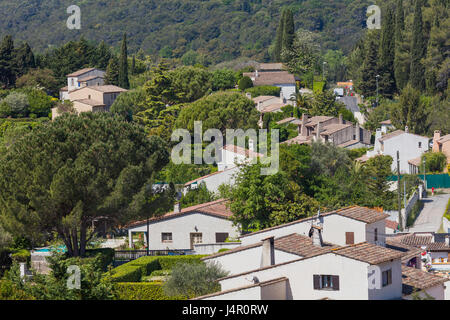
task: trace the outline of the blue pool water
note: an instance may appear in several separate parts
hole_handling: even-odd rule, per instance
[[[62,252],[66,252],[67,249],[66,246],[62,245],[63,246],[53,247],[42,248],[38,250],[35,251],[38,252],[49,252],[53,251]]]

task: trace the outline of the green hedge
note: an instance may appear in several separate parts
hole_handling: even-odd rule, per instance
[[[110,273],[112,281],[117,282],[137,282],[141,281],[142,277],[149,275],[154,271],[163,269],[170,270],[178,263],[198,263],[206,255],[183,255],[181,256],[148,256],[137,259],[113,269]]]
[[[126,282],[124,283],[115,283],[114,287],[116,298],[119,300],[187,300],[183,297],[169,297],[164,293],[162,283],[158,283],[152,282],[153,283],[139,282]]]
[[[102,268],[105,272],[110,264],[111,265],[113,262],[115,254],[115,250],[111,248],[98,248],[96,249],[87,249],[86,252],[86,257],[93,257],[99,254],[101,255],[102,264]]]
[[[246,93],[250,93],[252,98],[254,98],[260,96],[275,96],[279,97],[280,95],[281,88],[280,87],[272,86],[259,86],[255,87],[249,88],[245,90]],[[291,97],[285,97],[288,99]]]

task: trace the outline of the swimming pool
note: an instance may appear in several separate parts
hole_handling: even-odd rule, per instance
[[[66,252],[67,250],[66,246],[62,245],[61,246],[55,247],[49,247],[41,248],[35,251],[36,252],[43,252],[41,253],[48,252],[54,252],[52,251],[61,252]]]

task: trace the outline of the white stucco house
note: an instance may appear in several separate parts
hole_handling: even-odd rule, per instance
[[[420,251],[415,248],[395,243],[391,245],[386,243],[385,222],[387,215],[377,210],[354,206],[325,213],[241,236],[242,246],[203,258],[204,262],[215,262],[229,272],[229,276],[219,279],[222,291],[197,298],[203,300],[240,299],[244,300],[251,299],[263,300],[268,299],[295,300],[323,299],[352,300],[377,300],[410,298],[413,291],[425,291],[437,299],[445,298],[445,278],[437,277],[420,270],[420,265],[414,265],[415,269],[406,266],[411,260],[419,258]]]
[[[236,176],[239,172],[240,168],[236,166],[224,170],[215,172],[193,180],[188,182],[184,186],[183,193],[186,194],[190,190],[197,189],[201,184],[205,184],[207,190],[213,193],[217,193],[220,185],[225,184],[233,186],[235,184],[235,180]]]
[[[377,129],[374,148],[372,151],[368,151],[367,154],[356,160],[366,161],[370,158],[379,155],[388,155],[392,157],[393,161],[391,167],[392,171],[397,172],[397,151],[399,151],[400,165],[400,173],[404,173],[411,174],[415,173],[414,168],[410,165],[410,161],[421,157],[421,155],[429,149],[429,138],[410,133],[409,134],[408,129],[406,126],[405,131],[401,130],[397,130],[383,135],[382,129]]]
[[[100,70],[96,68],[86,68],[79,70],[68,75],[67,76],[67,86],[60,89],[60,100],[64,101],[69,99],[69,93],[74,90],[76,90],[88,86],[104,85],[105,71]]]
[[[187,208],[181,209],[176,205],[173,212],[167,213],[159,217],[154,217],[149,219],[149,250],[191,250],[195,253],[204,254],[208,254],[216,252],[222,248],[236,247],[240,243],[225,243],[226,238],[236,238],[240,235],[239,228],[233,224],[230,218],[232,214],[226,205],[226,200],[221,199],[215,201],[193,206]],[[127,226],[129,238],[129,246],[133,247],[132,238],[133,233],[140,232],[145,234],[144,239],[146,243],[147,224],[147,220],[132,222]]]
[[[218,171],[224,171],[224,170],[236,167],[238,164],[249,163],[255,160],[259,157],[263,157],[263,154],[255,152],[254,149],[253,141],[250,141],[251,145],[250,148],[251,150],[230,144],[225,145],[221,150],[219,162],[217,163],[218,167]]]
[[[243,76],[248,76],[252,81],[254,86],[260,86],[264,85],[280,87],[280,97],[284,98],[286,103],[295,104],[295,102],[290,100],[292,95],[296,94],[296,83],[295,76],[284,70],[282,63],[261,63],[257,67],[255,72],[243,73]]]

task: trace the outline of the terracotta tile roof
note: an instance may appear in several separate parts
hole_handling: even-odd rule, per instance
[[[280,282],[284,282],[289,280],[285,277],[281,277],[279,278],[273,279],[257,283],[252,284],[245,286],[240,287],[222,291],[202,296],[191,299],[192,300],[201,300],[207,298],[223,295],[225,294],[257,287],[262,287]]]
[[[386,120],[379,123],[382,125],[391,125],[391,123],[392,125],[391,120]]]
[[[363,141],[355,140],[349,140],[349,141],[342,143],[336,146],[343,148],[353,145],[357,143],[364,143]]]
[[[229,144],[223,147],[223,149],[234,153],[242,155],[246,157],[261,157],[264,155],[260,153],[259,153],[237,146]]]
[[[433,252],[440,251],[450,251],[450,246],[448,245],[444,242],[434,242],[427,245],[427,250],[430,251],[435,251]]]
[[[364,207],[356,206],[338,210],[337,213],[340,215],[353,219],[367,223],[374,223],[374,222],[386,219],[390,215],[382,213],[374,209],[372,209]]]
[[[307,137],[305,136],[298,135],[297,137],[290,139],[281,143],[282,144],[289,144],[287,145],[294,144],[307,144],[311,143],[312,139],[312,136]]]
[[[408,163],[413,165],[417,167],[420,167],[421,163],[421,157],[419,157],[412,159],[408,160]]]
[[[409,295],[417,290],[422,290],[436,286],[441,285],[449,280],[447,279],[415,268],[404,266],[402,266],[402,293],[405,295]]]
[[[440,144],[441,144],[445,142],[450,141],[450,134],[446,134],[448,135],[443,136],[439,139],[436,141]]]
[[[219,199],[219,200],[197,205],[182,209],[178,212],[170,212],[158,217],[154,217],[149,220],[152,222],[162,220],[174,217],[183,215],[189,213],[203,213],[223,218],[230,218],[232,215],[232,213],[226,205],[228,201],[225,199]],[[137,221],[129,223],[126,227],[135,227],[141,225],[146,224],[147,220],[140,220],[142,221]]]
[[[90,88],[104,93],[108,93],[125,92],[129,90],[127,90],[114,85],[103,85],[99,86],[89,86],[84,88]]]
[[[406,234],[408,235],[403,235],[396,237],[391,238],[395,241],[399,241],[400,243],[405,245],[417,247],[426,246],[432,243],[433,237],[432,235],[428,234],[422,234],[424,235],[416,234]]]
[[[272,85],[289,84],[295,85],[295,76],[286,71],[275,71],[273,72],[259,72],[257,78],[255,78],[255,73],[253,72],[247,73],[243,73],[243,76],[247,76],[253,79],[254,78],[253,82],[254,86],[268,85]]]
[[[390,133],[384,135],[378,140],[381,142],[385,141],[392,138],[405,133],[403,130],[398,130],[394,131]]]
[[[259,96],[251,99],[253,100],[253,101],[258,104],[259,102],[263,102],[268,100],[275,99],[280,100],[280,98],[275,96]]]
[[[104,106],[106,105],[101,102],[90,99],[78,99],[80,100],[75,100],[72,102],[78,102],[91,106],[95,107],[96,106]]]
[[[387,237],[385,243],[386,241],[386,247],[390,249],[397,250],[403,252],[403,256],[402,256],[401,260],[403,264],[407,264],[410,260],[417,256],[420,260],[420,258],[422,251],[421,249],[415,247],[409,246],[402,244],[399,242],[394,240],[390,237]]]
[[[363,162],[363,163],[369,160],[370,158],[366,155],[364,155],[356,159],[354,160],[356,161]]]
[[[100,78],[102,78],[103,80],[104,76],[100,75],[94,75],[92,76],[84,77],[80,79],[78,79],[78,82],[84,82],[95,79]]]
[[[265,107],[265,108],[261,110],[262,113],[271,112],[278,111],[276,110],[281,110],[281,108],[286,106],[286,104],[282,103],[275,103],[270,105]]]
[[[360,221],[367,223],[372,223],[381,220],[385,219],[390,216],[373,209],[357,206],[352,206],[344,208],[328,212],[322,213],[321,212],[321,216],[326,216],[336,214],[352,219]],[[316,214],[315,216],[304,218],[281,225],[268,228],[251,233],[243,235],[239,238],[241,238],[277,229],[311,220],[316,219]]]
[[[289,123],[295,120],[299,120],[297,118],[293,117],[290,117],[286,118],[275,123],[279,125],[283,124],[288,123]]]
[[[314,116],[310,118],[309,118],[306,124],[307,128],[308,127],[316,126],[319,122],[323,122],[334,118],[336,117],[328,116]]]
[[[67,77],[77,77],[84,74],[89,72],[95,70],[95,68],[85,68],[83,69],[82,69],[67,75]]]
[[[340,124],[336,123],[334,124],[330,124],[324,127],[324,131],[323,131],[319,134],[324,135],[329,135],[337,132],[344,129],[352,126],[352,124]]]
[[[68,86],[64,86],[66,87],[63,87],[59,90],[62,91],[68,91]]]
[[[322,247],[314,245],[311,238],[301,235],[293,233],[293,234],[275,239],[274,244],[276,249],[301,256],[302,257],[310,257],[327,252],[331,251],[332,249],[339,248],[339,246],[332,244],[323,242],[325,243]]]
[[[372,265],[376,265],[390,260],[396,259],[400,259],[403,255],[403,253],[399,251],[368,243],[364,242],[332,250],[333,253],[349,258],[360,261],[368,263]]]
[[[387,219],[386,218],[385,224],[386,228],[391,228],[389,229],[397,230],[398,228],[398,222]]]

